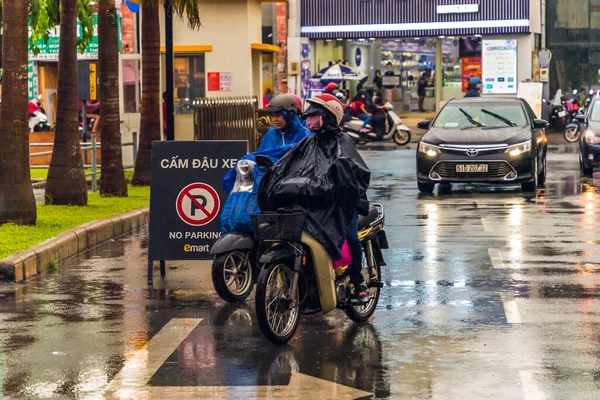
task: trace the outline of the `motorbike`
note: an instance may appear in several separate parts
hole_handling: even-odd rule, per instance
[[[313,235],[303,229],[307,213],[287,212],[275,212],[252,214],[254,235],[259,245],[260,253],[259,263],[261,267],[257,282],[255,305],[257,321],[262,332],[268,340],[279,346],[290,341],[296,332],[302,314],[329,313],[337,308],[343,310],[351,320],[361,323],[367,321],[375,311],[383,284],[381,282],[381,267],[386,265],[381,250],[389,248],[385,229],[385,213],[382,204],[370,204],[368,215],[360,217],[358,223],[358,236],[363,246],[364,252],[362,273],[370,293],[366,298],[355,299],[355,289],[350,279],[350,264],[333,269],[332,260],[325,248]],[[265,162],[257,157],[257,164]]]
[[[256,260],[255,241],[252,234],[239,232],[227,233],[217,240],[210,251],[214,257],[212,267],[212,279],[215,290],[222,299],[230,303],[242,302],[252,293],[258,272]],[[236,165],[237,178],[232,193],[246,193],[251,194],[254,186],[254,178],[252,173],[257,163],[250,160],[239,160]]]
[[[581,109],[581,112],[576,115],[573,119],[571,123],[566,126],[564,134],[565,139],[567,142],[574,143],[578,141],[581,136],[581,125],[584,123],[585,119],[584,109]]]
[[[53,131],[52,127],[48,123],[48,119],[46,115],[41,111],[39,110],[29,114],[29,128],[31,132],[38,132]]]
[[[556,131],[564,131],[566,127],[569,122],[568,117],[568,113],[565,106],[562,104],[558,105],[553,105],[550,114],[550,128]]]
[[[384,141],[392,139],[398,146],[403,146],[409,143],[411,139],[411,133],[409,128],[403,124],[401,119],[398,114],[396,114],[391,103],[386,102],[385,106],[386,112],[386,134],[380,139]],[[363,125],[363,120],[356,118],[352,118],[351,120],[346,122],[341,128],[347,134],[357,143],[365,143],[379,140],[371,125],[367,125],[369,132],[365,134],[360,132]]]

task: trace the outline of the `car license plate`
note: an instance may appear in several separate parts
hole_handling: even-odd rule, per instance
[[[559,111],[558,115],[560,116],[558,117],[562,117],[561,118],[566,116],[567,115],[566,111]]]
[[[456,172],[459,173],[487,173],[488,171],[488,165],[486,164],[458,164],[460,165],[456,165]]]

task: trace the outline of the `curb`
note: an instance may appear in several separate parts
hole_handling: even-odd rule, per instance
[[[90,249],[111,239],[122,235],[147,225],[149,218],[149,206],[141,209],[84,224],[64,232],[39,244],[33,246],[28,249],[11,255],[0,260],[0,279],[4,278],[18,283],[48,269],[52,262],[59,263],[79,253]]]

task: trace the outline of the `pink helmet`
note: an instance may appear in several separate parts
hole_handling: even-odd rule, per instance
[[[302,114],[303,110],[303,103],[301,98],[295,94],[291,93],[290,94],[290,95],[295,101],[297,105],[298,110],[298,114]]]

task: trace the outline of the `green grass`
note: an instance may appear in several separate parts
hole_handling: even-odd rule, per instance
[[[88,222],[103,218],[109,217],[144,207],[149,205],[150,187],[134,187],[129,185],[129,197],[125,198],[107,197],[101,197],[98,191],[88,195],[88,206],[59,206],[37,205],[37,226],[19,226],[12,224],[0,225],[0,259],[19,251],[27,249],[31,246],[57,235],[62,232]]]
[[[34,180],[46,180],[47,178],[48,173],[48,169],[39,169],[35,168],[37,169],[31,169],[31,179]],[[125,170],[125,175],[127,179],[131,180],[133,176],[133,170]],[[89,173],[93,171],[90,169],[86,169],[86,173]],[[91,176],[88,176],[88,179],[91,179]],[[99,178],[100,174],[98,174]]]

